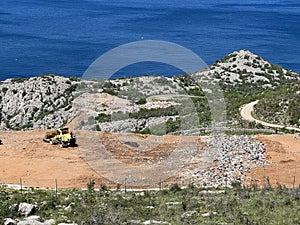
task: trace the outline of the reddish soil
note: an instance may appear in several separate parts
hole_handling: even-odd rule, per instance
[[[70,148],[61,148],[42,141],[46,131],[44,130],[35,130],[33,131],[1,131],[0,138],[4,142],[0,147],[0,183],[7,184],[19,184],[21,177],[23,186],[54,188],[56,179],[59,188],[84,188],[91,179],[95,180],[98,188],[100,184],[105,184],[111,187],[115,186],[115,183],[103,177],[104,173],[97,172],[91,167],[92,163],[87,163],[84,153],[80,147]],[[149,135],[105,133],[101,132],[86,139],[84,145],[87,151],[91,145],[91,152],[97,153],[103,148],[116,159],[129,166],[140,166],[141,170],[147,168],[152,163],[156,163],[169,156],[175,148],[192,149],[203,144],[200,137],[192,137],[166,136],[158,137]],[[271,165],[256,168],[249,172],[253,178],[253,182],[263,185],[268,177],[273,186],[278,182],[289,187],[298,186],[300,183],[300,140],[294,139],[294,135],[260,135],[256,138],[266,144],[267,160],[271,162]],[[110,176],[117,176],[122,172],[122,167],[115,165],[105,171]],[[176,177],[168,177],[169,182],[177,182]],[[109,158],[102,166],[110,165]],[[78,136],[88,136],[90,133],[82,133]],[[148,176],[155,176],[155,173],[151,174],[149,172]],[[96,142],[93,137],[99,137]],[[174,164],[176,168],[176,162]]]
[[[46,131],[34,130],[36,131],[1,131],[1,138],[4,144],[0,146],[0,183],[9,184],[20,184],[20,177],[22,181],[23,186],[39,187],[47,187],[54,188],[56,185],[55,179],[57,179],[57,185],[62,188],[77,187],[86,187],[86,185],[91,178],[100,182],[105,181],[101,176],[91,169],[87,163],[82,158],[78,148],[61,148],[57,145],[51,145],[42,141]]]
[[[288,135],[261,135],[257,136],[258,140],[266,144],[266,152],[267,160],[272,164],[263,167],[259,167],[251,171],[250,174],[254,179],[254,181],[261,186],[265,185],[268,178],[272,186],[276,186],[278,183],[286,186],[290,188],[294,186],[297,187],[300,185],[300,140],[294,139],[295,135],[290,134]]]
[[[100,139],[102,140],[102,144],[104,145],[106,150],[110,151],[115,157],[117,159],[127,164],[140,165],[147,163],[155,163],[162,159],[164,159],[170,155],[179,145],[181,141],[180,145],[183,146],[183,142],[186,142],[186,146],[189,146],[192,142],[196,142],[197,145],[203,145],[200,137],[184,137],[169,135],[159,136],[149,135],[135,134],[105,133],[101,133]]]
[[[107,179],[102,176],[111,178],[122,177],[120,174],[126,169],[121,166],[113,165],[111,167],[110,160],[105,159],[107,153],[112,154],[113,158],[129,166],[140,166],[140,170],[148,169],[149,164],[154,163],[169,156],[174,149],[179,146],[192,147],[201,143],[200,137],[188,137],[170,136],[168,135],[160,137],[148,135],[130,134],[119,134],[103,132],[80,131],[75,133],[78,137],[78,141],[79,147],[66,148],[62,148],[58,145],[51,145],[42,141],[44,136],[47,131],[43,130],[36,130],[32,131],[1,131],[0,138],[4,142],[0,147],[0,184],[20,184],[20,177],[24,186],[37,187],[44,187],[55,188],[57,179],[58,188],[85,188],[91,179],[95,180],[97,187],[104,183],[110,187],[116,187],[115,179]],[[94,158],[104,157],[100,159],[102,167],[98,168],[93,163]],[[155,174],[147,174],[148,177],[155,176]],[[84,156],[87,151],[88,157]],[[104,173],[108,170],[109,174]],[[135,167],[131,168],[136,171]],[[98,169],[96,171],[92,168]]]

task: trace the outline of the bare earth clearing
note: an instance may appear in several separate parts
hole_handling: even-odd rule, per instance
[[[261,135],[257,136],[258,140],[266,144],[266,157],[268,161],[272,162],[272,164],[267,166],[254,169],[250,172],[251,176],[257,180],[259,185],[264,185],[267,177],[269,177],[270,183],[276,187],[277,182],[288,187],[298,187],[300,184],[300,140],[295,139],[293,133],[288,135],[267,135],[269,136]]]
[[[42,130],[33,131],[1,131],[1,137],[3,144],[0,148],[0,183],[13,184],[20,184],[20,177],[24,186],[41,187],[55,187],[55,179],[57,179],[59,188],[84,187],[90,179],[94,179],[97,185],[105,183],[111,186],[117,182],[123,183],[125,176],[129,185],[140,186],[144,184],[152,185],[165,180],[182,183],[181,171],[195,167],[204,168],[210,165],[209,160],[202,161],[196,160],[198,156],[205,152],[205,141],[200,137],[158,136],[131,134],[123,134],[83,131],[76,131],[79,147],[63,149],[43,142],[42,139],[46,131]],[[295,186],[300,184],[300,140],[294,139],[294,135],[275,135],[267,136],[259,135],[258,139],[267,145],[267,158],[272,164],[263,168],[256,168],[249,173],[260,185],[265,181],[264,177],[269,177],[272,184],[278,182],[292,188],[294,175],[296,179]]]

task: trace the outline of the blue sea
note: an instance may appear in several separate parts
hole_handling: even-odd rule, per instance
[[[94,0],[0,0],[0,80],[15,77],[26,77],[51,73],[66,76],[76,76],[81,77],[90,64],[104,53],[120,45],[141,40],[161,40],[175,43],[191,50],[202,58],[208,65],[234,51],[242,49],[247,49],[274,63],[300,73],[300,1],[292,1],[224,0],[203,1],[193,0],[183,1],[159,0],[146,1],[130,0],[108,1]],[[146,74],[175,75],[183,73],[179,69],[162,63],[144,62],[128,66],[119,71],[115,76],[133,76]]]

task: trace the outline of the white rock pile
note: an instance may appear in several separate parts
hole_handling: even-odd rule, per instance
[[[231,184],[236,182],[240,183],[247,179],[252,179],[246,173],[250,171],[251,168],[254,168],[260,165],[265,165],[269,163],[266,161],[265,152],[265,148],[264,144],[258,141],[253,137],[244,135],[238,136],[230,136],[222,135],[220,136],[213,136],[209,139],[207,148],[209,152],[211,152],[212,161],[214,162],[212,166],[207,169],[195,171],[192,176],[192,181],[195,185],[204,186],[231,186]]]

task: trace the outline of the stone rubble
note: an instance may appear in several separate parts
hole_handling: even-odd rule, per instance
[[[265,147],[263,143],[256,141],[254,137],[243,135],[239,136],[235,135],[234,136],[220,135],[218,136],[213,136],[209,138],[207,149],[211,153],[210,155],[213,165],[207,169],[199,170],[194,171],[192,175],[192,183],[198,186],[207,187],[230,186],[234,183],[241,183],[247,179],[252,179],[246,173],[250,171],[250,169],[259,166],[268,164],[265,155]]]

